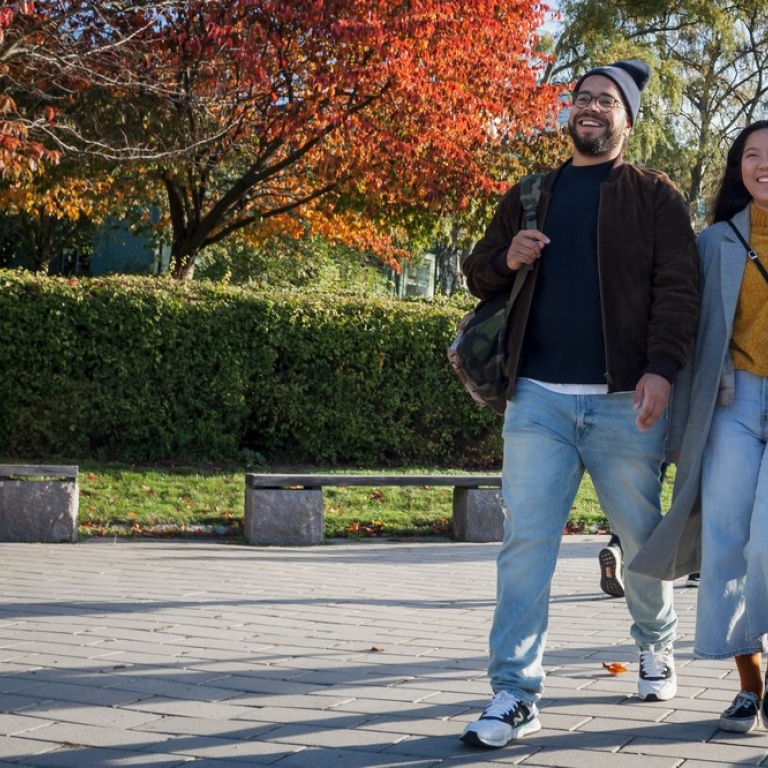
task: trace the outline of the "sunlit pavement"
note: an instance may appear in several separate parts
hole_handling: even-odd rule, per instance
[[[624,600],[600,592],[597,555],[606,536],[565,536],[553,589],[541,731],[499,750],[470,749],[457,739],[466,723],[475,719],[491,693],[485,675],[488,633],[494,604],[496,545],[449,542],[336,542],[309,548],[261,548],[203,541],[90,541],[74,545],[0,544],[0,768],[12,766],[92,768],[126,766],[230,768],[267,765],[290,768],[369,768],[493,765],[666,768],[760,764],[768,755],[768,731],[739,735],[718,731],[717,717],[739,688],[732,662],[694,661],[691,652],[697,590],[675,583],[675,598],[680,619],[677,655],[679,694],[673,701],[647,704],[636,699],[637,659]],[[629,671],[611,677],[603,664],[621,663]]]

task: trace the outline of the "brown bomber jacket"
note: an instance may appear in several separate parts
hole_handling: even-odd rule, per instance
[[[632,391],[645,372],[660,374],[671,382],[690,357],[694,343],[698,316],[699,292],[698,257],[688,211],[681,195],[665,174],[625,163],[619,158],[601,188],[598,224],[598,265],[606,351],[606,380],[609,392]],[[523,227],[520,187],[516,184],[503,196],[485,232],[462,265],[471,294],[485,300],[510,287],[517,273],[506,266],[506,253],[515,234]],[[510,315],[507,368],[511,378],[507,397],[513,396],[523,339],[537,277],[535,264]],[[560,168],[545,175],[538,207],[539,230],[545,220],[548,205]]]

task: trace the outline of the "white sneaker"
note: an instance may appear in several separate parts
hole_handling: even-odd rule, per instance
[[[502,747],[512,740],[536,732],[542,728],[538,717],[538,707],[534,704],[526,705],[515,696],[506,691],[502,691],[496,694],[484,710],[479,720],[468,725],[460,737],[466,743],[477,746]]]
[[[647,646],[640,651],[640,668],[638,686],[638,694],[640,699],[647,701],[663,701],[671,699],[676,695],[677,687],[672,645],[665,646]]]

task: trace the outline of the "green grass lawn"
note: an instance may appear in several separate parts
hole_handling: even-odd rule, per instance
[[[236,540],[242,537],[244,508],[244,484],[246,469],[241,467],[195,466],[136,467],[127,465],[85,462],[80,465],[79,481],[80,491],[79,523],[81,536],[223,537]],[[402,488],[383,486],[379,487],[340,487],[324,489],[326,537],[382,537],[399,538],[419,536],[451,536],[452,488]],[[575,502],[567,526],[568,531],[594,533],[606,530],[606,523],[590,480],[586,477]],[[390,473],[415,473],[444,472],[433,468],[386,469]],[[663,502],[668,506],[674,472],[673,467],[664,485]],[[343,472],[368,472],[366,468],[353,468]]]

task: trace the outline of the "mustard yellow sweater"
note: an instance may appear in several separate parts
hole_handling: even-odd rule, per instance
[[[763,377],[768,376],[768,284],[757,267],[751,260],[747,258],[734,320],[731,348],[735,368],[744,370]],[[754,204],[751,208],[750,235],[750,246],[757,254],[762,264],[768,269],[768,212],[758,209]]]

